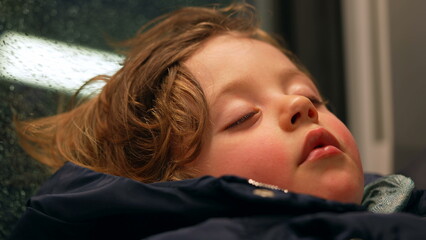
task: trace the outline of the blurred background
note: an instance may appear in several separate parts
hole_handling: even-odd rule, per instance
[[[296,53],[311,72],[337,116],[349,126],[358,142],[366,172],[383,174],[402,173],[411,176],[419,187],[426,188],[425,178],[426,114],[423,93],[426,89],[426,65],[426,32],[422,26],[426,19],[426,1],[420,0],[253,0],[247,1],[257,8],[262,28],[282,38],[289,49]],[[13,115],[23,119],[35,118],[55,114],[85,80],[99,74],[112,74],[118,69],[122,57],[114,53],[107,40],[119,41],[129,38],[147,21],[157,16],[183,6],[194,5],[204,6],[215,3],[226,4],[232,1],[178,0],[0,0],[0,239],[6,239],[17,220],[24,210],[26,201],[51,174],[44,168],[25,154],[17,143],[12,124]]]

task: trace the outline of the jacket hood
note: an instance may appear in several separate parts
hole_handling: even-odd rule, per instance
[[[297,194],[254,184],[250,184],[249,180],[233,176],[226,176],[218,178],[208,176],[181,181],[146,184],[126,178],[96,172],[67,162],[63,167],[54,174],[27,203],[27,209],[16,226],[12,239],[138,239],[150,237],[154,239],[206,239],[206,231],[210,231],[211,239],[248,239],[239,235],[239,231],[253,231],[252,239],[277,239],[281,236],[306,234],[306,227],[316,236],[320,236],[314,230],[329,232],[327,237],[341,235],[343,230],[349,234],[357,234],[367,226],[362,219],[371,219],[371,214],[359,205],[334,202],[307,195]],[[189,234],[179,229],[192,229]],[[381,225],[385,221],[373,220]],[[235,238],[230,238],[229,233]]]

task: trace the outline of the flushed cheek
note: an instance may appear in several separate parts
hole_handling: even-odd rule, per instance
[[[361,164],[360,157],[357,145],[352,135],[345,125],[341,124],[337,130],[339,132],[339,136],[340,136],[345,145],[345,149],[351,156],[357,165],[362,169]]]
[[[333,135],[335,135],[343,145],[344,151],[349,154],[351,158],[355,161],[357,165],[361,167],[360,157],[359,155],[358,148],[353,136],[349,130],[338,118],[333,115],[331,116],[323,116],[322,119],[327,128],[327,130],[331,131]]]
[[[221,144],[215,145],[212,146],[211,151],[208,157],[211,166],[210,170],[214,171],[214,175],[217,176],[228,174],[236,175],[247,178],[251,178],[257,181],[263,182],[276,185],[281,182],[285,181],[284,177],[289,176],[291,171],[289,159],[288,160],[290,154],[283,144],[280,144],[276,141],[270,138],[256,138],[256,141],[245,141],[241,139],[232,143],[221,142]]]

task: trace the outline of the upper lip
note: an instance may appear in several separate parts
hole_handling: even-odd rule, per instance
[[[318,128],[308,132],[306,135],[302,152],[302,156],[301,160],[299,164],[303,163],[307,158],[309,156],[310,152],[317,148],[321,147],[330,146],[330,145],[340,149],[340,145],[338,141],[335,137],[334,135],[333,135],[325,129],[323,128]]]

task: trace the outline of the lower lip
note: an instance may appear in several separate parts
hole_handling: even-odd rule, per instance
[[[316,161],[321,159],[328,158],[333,156],[338,155],[342,153],[340,149],[339,149],[334,146],[329,145],[327,146],[315,149],[309,153],[308,157],[306,158],[306,162],[311,161]]]

